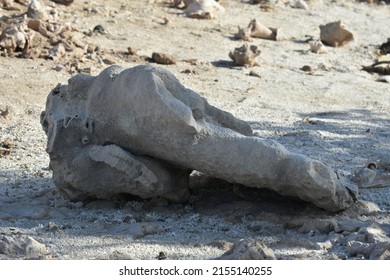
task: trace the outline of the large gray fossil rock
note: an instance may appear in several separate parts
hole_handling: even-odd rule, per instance
[[[84,199],[91,196],[98,198],[112,198],[119,194],[131,194],[146,198],[161,196],[174,201],[185,201],[188,197],[188,178],[191,170],[197,170],[233,183],[239,183],[250,187],[271,189],[283,195],[290,196],[311,202],[319,207],[332,211],[343,209],[352,204],[353,199],[348,189],[350,185],[338,178],[335,172],[320,162],[299,154],[291,153],[278,143],[252,136],[252,130],[247,123],[226,112],[212,106],[203,98],[193,91],[185,87],[167,70],[150,66],[138,66],[128,69],[124,69],[118,66],[111,66],[95,77],[83,74],[72,77],[67,84],[60,84],[51,91],[47,100],[46,111],[41,113],[41,124],[48,137],[47,151],[50,156],[50,163],[55,184],[72,199]]]

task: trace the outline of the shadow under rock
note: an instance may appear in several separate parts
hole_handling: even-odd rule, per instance
[[[235,69],[241,69],[242,67],[236,65],[233,61],[229,60],[218,60],[216,61],[212,61],[211,64],[216,67],[222,68]]]
[[[312,213],[323,214],[328,212],[318,208],[310,203],[294,198],[283,196],[271,190],[266,189],[254,188],[236,184],[231,184],[222,180],[214,179],[208,186],[192,190],[192,195],[190,201],[191,205],[197,213],[210,216],[215,215],[220,215],[224,217],[231,215],[248,216],[246,215],[257,216],[261,214],[271,213],[275,215],[288,216],[305,213]]]

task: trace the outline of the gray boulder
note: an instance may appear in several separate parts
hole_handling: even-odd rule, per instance
[[[339,179],[334,171],[320,162],[288,151],[278,143],[252,136],[251,127],[245,122],[236,118],[231,114],[214,107],[198,94],[184,86],[166,69],[143,65],[127,69],[116,66],[108,67],[96,77],[82,74],[72,77],[67,84],[60,84],[51,91],[47,99],[46,109],[41,115],[41,124],[48,137],[47,150],[55,184],[72,199],[84,199],[91,196],[104,199],[112,198],[120,194],[131,194],[146,198],[161,196],[173,201],[185,201],[188,197],[188,179],[191,171],[198,170],[211,176],[250,187],[271,189],[283,195],[299,198],[331,211],[336,211],[346,208],[352,204],[353,198],[348,188],[354,189],[354,186]]]

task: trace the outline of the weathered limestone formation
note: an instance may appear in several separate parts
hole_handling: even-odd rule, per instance
[[[271,189],[283,195],[290,196],[311,202],[319,207],[332,211],[343,209],[351,205],[353,201],[348,183],[338,179],[336,173],[320,162],[299,154],[291,153],[278,143],[252,136],[252,130],[247,123],[234,117],[229,113],[209,105],[207,101],[192,90],[186,88],[167,70],[150,66],[138,66],[127,70],[117,66],[111,66],[95,77],[83,74],[72,77],[67,84],[60,84],[51,91],[47,99],[46,110],[41,116],[41,123],[48,137],[47,151],[50,156],[50,163],[55,184],[72,199],[84,199],[88,197],[111,198],[121,194],[130,194],[146,198],[161,196],[174,201],[185,201],[188,197],[188,177],[193,169],[230,182],[242,184],[250,187]]]

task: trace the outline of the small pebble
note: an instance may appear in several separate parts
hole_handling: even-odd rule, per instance
[[[252,70],[252,71],[249,72],[249,76],[251,76],[261,78],[261,75],[256,72]]]
[[[165,253],[161,251],[160,253],[159,251],[159,255],[157,257],[158,260],[163,260],[167,258],[166,254]]]
[[[95,33],[106,34],[106,32],[103,26],[99,24],[100,25],[96,25],[93,29],[94,34]]]
[[[312,72],[312,70],[311,66],[307,65],[305,65],[299,69],[305,72]]]

